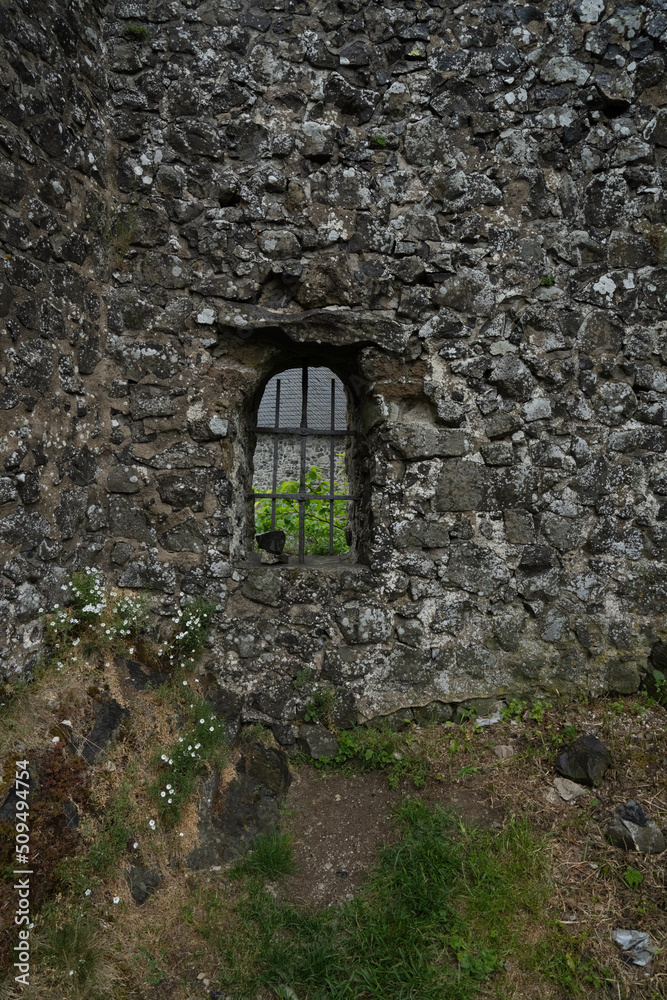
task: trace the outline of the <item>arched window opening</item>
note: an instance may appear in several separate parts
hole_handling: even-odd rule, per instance
[[[340,555],[349,551],[350,504],[354,501],[346,467],[346,440],[351,434],[347,420],[347,396],[342,382],[329,368],[304,365],[274,375],[266,385],[258,410],[254,461],[253,490],[255,529],[265,561],[284,561],[288,554],[295,555],[302,564],[306,555]]]

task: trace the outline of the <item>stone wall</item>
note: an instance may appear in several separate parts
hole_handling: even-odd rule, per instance
[[[636,690],[653,644],[666,633],[667,562],[667,237],[663,183],[667,163],[666,2],[623,5],[594,0],[511,3],[202,0],[119,0],[115,4],[10,0],[0,10],[3,37],[0,182],[3,251],[0,524],[2,671],[9,678],[30,669],[40,649],[39,610],[59,603],[63,579],[76,567],[95,565],[121,587],[152,588],[156,615],[166,617],[187,595],[206,594],[219,610],[208,660],[235,711],[273,723],[297,719],[322,678],[336,687],[339,722],[425,705],[529,694]],[[251,558],[252,427],[264,384],[274,373],[304,360],[332,368],[346,383],[357,437],[350,460],[358,504],[350,561],[312,560],[308,566],[260,567]]]

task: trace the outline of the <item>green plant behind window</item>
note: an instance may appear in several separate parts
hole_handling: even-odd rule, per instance
[[[330,501],[323,499],[305,500],[305,553],[313,555],[325,555],[329,553],[329,533]],[[275,529],[284,531],[286,535],[285,552],[292,554],[298,553],[299,511],[299,501],[279,498],[276,503]],[[347,500],[333,500],[334,511],[333,552],[338,555],[349,550],[345,536],[347,517]],[[329,495],[330,486],[328,476],[318,466],[311,466],[306,473],[306,491],[316,497]],[[271,499],[265,498],[255,501],[255,532],[262,533],[271,530]],[[300,483],[295,480],[285,480],[280,483],[277,489],[278,494],[298,493]],[[334,492],[349,493],[349,485],[345,477],[338,473],[334,485]]]

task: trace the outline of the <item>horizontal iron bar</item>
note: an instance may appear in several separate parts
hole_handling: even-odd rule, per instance
[[[354,432],[347,430],[315,429],[309,428],[295,428],[291,427],[279,428],[262,426],[258,426],[254,428],[256,432],[270,434],[291,434],[303,436],[338,437],[353,436]]]
[[[331,501],[340,499],[351,500],[356,500],[359,498],[354,495],[332,494],[328,495],[304,493],[259,493],[249,492],[246,496],[258,499],[262,498],[279,499],[295,499],[299,500],[303,499],[308,500],[315,499]]]

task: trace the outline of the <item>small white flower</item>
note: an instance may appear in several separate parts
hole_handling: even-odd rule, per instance
[[[199,720],[201,725],[205,723],[205,719],[203,718]]]
[[[173,760],[171,759],[169,759],[168,762],[171,766],[173,764]]]
[[[165,791],[161,791],[161,797],[165,797],[166,793]]]
[[[183,680],[183,686],[187,686],[187,681],[185,680]]]
[[[214,731],[214,727],[212,725],[210,728],[209,726],[209,731],[212,732]]]
[[[172,802],[172,798],[170,798],[167,800],[170,805]]]
[[[161,760],[166,761],[168,760],[166,753],[161,755]]]
[[[73,976],[74,975],[74,971],[72,970],[69,971],[69,976]]]
[[[181,831],[179,834],[179,837],[183,837],[184,835]]]
[[[155,822],[152,818],[149,822],[149,827],[153,830],[155,830]]]
[[[61,742],[60,741],[60,737],[56,736],[52,738],[52,742],[55,743]]]
[[[113,904],[117,904],[120,902],[120,898],[117,896],[116,895],[113,899]]]
[[[91,892],[91,890],[90,889],[86,889],[84,893],[85,896],[90,896]]]
[[[134,842],[133,845],[133,849],[137,849],[138,845],[138,842]]]

